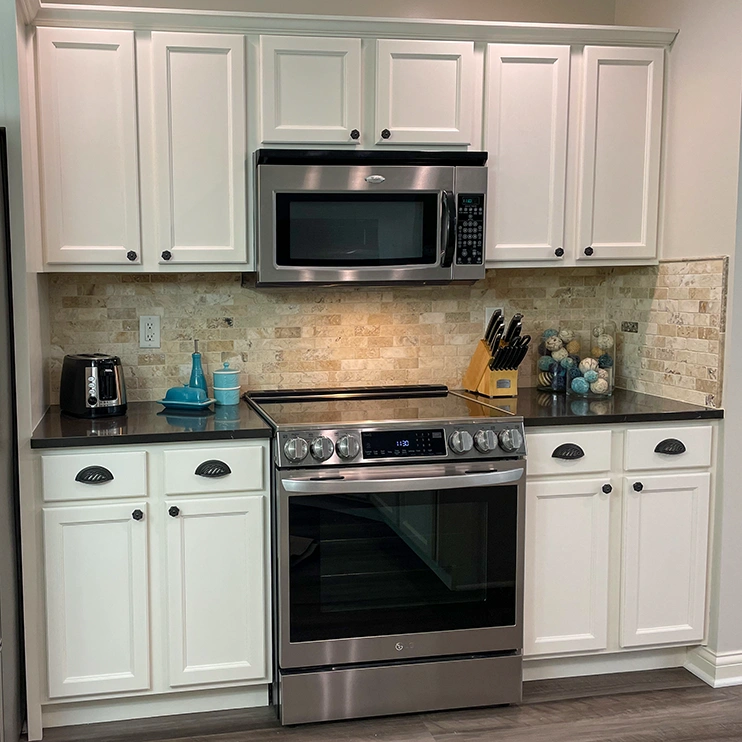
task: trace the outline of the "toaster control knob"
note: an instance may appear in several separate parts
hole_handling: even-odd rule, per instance
[[[284,446],[284,452],[289,462],[297,463],[303,460],[307,455],[309,447],[306,441],[302,438],[298,437],[294,437],[287,441]]]
[[[331,440],[325,436],[319,436],[313,440],[310,447],[312,456],[318,461],[322,462],[330,458],[334,452],[334,446]]]
[[[474,437],[474,444],[479,452],[486,454],[492,452],[498,448],[498,441],[497,436],[493,430],[479,430]]]
[[[470,433],[465,430],[457,430],[452,433],[449,439],[449,444],[454,453],[461,454],[471,451],[473,444],[473,439]]]
[[[343,459],[351,459],[357,456],[360,451],[360,444],[357,438],[351,435],[344,435],[338,439],[336,446],[337,454]]]
[[[520,449],[523,444],[523,435],[520,430],[514,428],[501,431],[499,435],[499,441],[502,448],[505,452],[511,453]]]
[[[97,398],[94,396],[90,396],[87,401],[90,406],[95,406],[97,402]]]

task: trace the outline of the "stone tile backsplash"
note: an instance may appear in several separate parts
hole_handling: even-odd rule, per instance
[[[239,366],[244,389],[389,384],[442,383],[459,388],[471,354],[482,333],[485,307],[503,307],[507,315],[519,311],[525,314],[524,331],[536,337],[545,328],[565,321],[576,329],[586,329],[591,319],[604,318],[638,323],[638,333],[618,332],[617,386],[715,407],[721,403],[727,264],[726,258],[662,262],[659,266],[623,268],[515,269],[488,271],[486,279],[472,286],[376,288],[328,288],[256,289],[252,277],[235,274],[173,274],[163,275],[61,274],[49,276],[50,340],[50,381],[53,400],[57,400],[62,357],[69,352],[104,352],[119,355],[124,363],[129,397],[131,401],[160,399],[169,387],[188,380],[194,338],[199,339],[208,373],[225,361]],[[161,314],[162,348],[149,351],[138,347],[138,317],[142,314]],[[533,357],[521,365],[520,384],[534,386]]]

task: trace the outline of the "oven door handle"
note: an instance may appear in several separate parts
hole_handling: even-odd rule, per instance
[[[444,249],[441,264],[442,267],[450,267],[453,261],[456,238],[456,205],[454,195],[451,191],[444,190],[441,192],[442,216],[442,245]]]
[[[520,467],[514,469],[499,471],[475,472],[467,474],[461,474],[426,477],[413,477],[347,479],[340,476],[336,478],[317,478],[287,479],[282,482],[283,488],[288,492],[304,494],[371,494],[383,492],[401,492],[494,486],[515,483],[523,477],[524,469]]]

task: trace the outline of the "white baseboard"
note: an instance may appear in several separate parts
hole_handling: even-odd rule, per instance
[[[684,667],[712,687],[719,688],[737,685],[742,685],[742,652],[735,652],[715,653],[707,647],[699,647],[689,651]]]
[[[56,704],[47,704],[42,707],[42,722],[44,728],[116,721],[212,711],[220,711],[263,706],[268,706],[268,685],[252,686],[205,691],[181,692],[127,698]]]
[[[636,671],[681,667],[685,665],[688,653],[686,647],[662,649],[626,651],[560,658],[525,658],[523,665],[524,680],[539,680]]]

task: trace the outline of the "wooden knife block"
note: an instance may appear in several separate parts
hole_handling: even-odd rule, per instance
[[[490,397],[508,397],[517,395],[517,388],[518,370],[489,370],[489,363],[492,356],[486,343],[480,339],[475,350],[467,370],[463,378],[463,387],[468,391]]]

